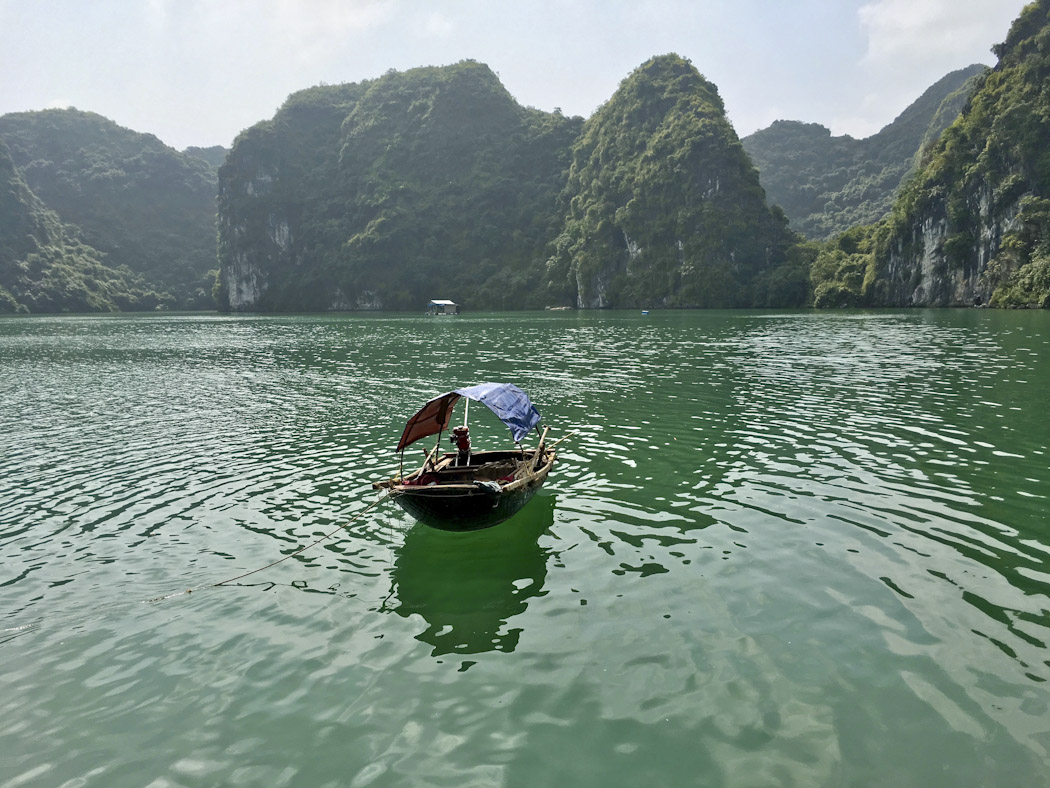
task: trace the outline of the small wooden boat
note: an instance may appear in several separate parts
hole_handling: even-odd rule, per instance
[[[490,527],[508,519],[524,507],[543,484],[556,459],[556,452],[545,445],[549,427],[542,430],[537,448],[525,449],[520,443],[531,430],[538,429],[540,415],[524,391],[510,384],[485,383],[480,385],[448,392],[427,402],[408,422],[397,448],[402,455],[406,446],[421,438],[438,433],[438,443],[417,471],[372,484],[375,489],[388,491],[396,503],[421,522],[441,530],[468,531]],[[516,449],[471,452],[466,415],[470,400],[482,402],[511,429]],[[452,429],[450,438],[457,450],[437,456],[442,434],[448,427],[454,405],[461,398],[467,399],[463,425]]]

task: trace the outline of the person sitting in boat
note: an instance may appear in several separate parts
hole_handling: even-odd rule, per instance
[[[453,427],[450,437],[450,442],[456,445],[458,452],[456,461],[456,465],[468,465],[470,458],[470,447],[469,428],[465,425]]]

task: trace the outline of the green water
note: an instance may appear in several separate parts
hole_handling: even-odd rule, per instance
[[[170,316],[45,317],[0,319],[0,785],[7,786],[912,786],[1050,786],[1050,418],[1050,313],[960,310],[863,313],[653,312],[468,315],[440,320],[404,315],[264,317]],[[261,567],[332,530],[376,500],[370,484],[398,469],[393,447],[409,414],[438,392],[487,380],[513,381],[529,392],[556,437],[574,429],[545,488],[519,516],[489,531],[460,535],[426,529],[386,501],[332,540],[236,584],[150,601]],[[475,447],[501,448],[506,433],[482,407],[470,410]]]

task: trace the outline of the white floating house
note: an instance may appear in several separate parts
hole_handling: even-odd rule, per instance
[[[430,301],[427,308],[427,314],[432,315],[459,315],[459,305],[450,300],[435,299]]]

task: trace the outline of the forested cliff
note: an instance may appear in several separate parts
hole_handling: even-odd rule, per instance
[[[0,139],[0,313],[58,312],[90,312],[135,309],[152,309],[160,303],[160,296],[154,292],[137,276],[125,268],[114,268],[104,263],[104,255],[75,236],[75,230],[64,225],[56,214],[48,209],[25,183],[16,167],[6,144]]]
[[[568,210],[548,268],[551,292],[565,294],[579,307],[630,306],[673,306],[718,307],[765,305],[771,276],[788,262],[787,250],[795,241],[782,212],[769,209],[757,175],[726,115],[716,88],[685,59],[669,54],[646,62],[622,82],[614,96],[588,119],[575,146],[565,194]],[[784,301],[800,304],[806,296],[804,278]]]
[[[848,136],[832,136],[830,130],[819,124],[782,120],[741,140],[759,171],[770,201],[784,208],[793,229],[812,239],[825,240],[858,225],[879,221],[890,211],[902,182],[919,164],[923,150],[936,141],[959,114],[980,75],[987,71],[985,66],[975,65],[948,74],[929,88],[891,123],[869,138],[858,139]]]
[[[374,82],[316,87],[292,95],[271,121],[260,123],[240,135],[220,172],[219,199],[222,301],[232,309],[419,309],[432,297],[450,297],[476,308],[543,307],[546,250],[559,228],[559,195],[564,185],[570,149],[583,121],[519,106],[488,67],[468,60],[453,66],[388,73]]]
[[[1003,306],[1050,305],[1050,90],[1050,0],[1039,0],[1027,6],[1011,28],[1005,42],[995,48],[999,63],[981,78],[961,114],[925,155],[918,172],[903,188],[890,217],[879,224],[856,228],[833,240],[816,261],[811,272],[817,306],[860,304],[879,306],[945,306],[987,303]]]
[[[614,94],[587,120],[520,106],[488,67],[475,61],[395,72],[361,83],[314,87],[292,94],[274,116],[243,131],[232,146],[174,151],[149,134],[135,133],[89,112],[53,110],[0,116],[3,212],[0,216],[0,312],[218,307],[236,310],[419,310],[431,297],[452,298],[470,309],[638,307],[1050,305],[1050,24],[1047,0],[1027,5],[999,47],[994,70],[976,66],[945,76],[881,132],[863,141],[833,136],[821,125],[780,121],[740,142],[715,86],[677,54],[652,58],[626,77]]]
[[[95,308],[118,308],[112,304],[136,304],[138,309],[162,305],[173,308],[211,308],[214,304],[212,293],[216,263],[215,197],[218,169],[212,163],[226,152],[222,149],[199,149],[196,155],[175,151],[152,135],[128,130],[97,114],[70,109],[0,115],[0,140],[5,141],[19,177],[41,203],[85,245],[97,251],[96,258],[111,270],[127,270],[136,281],[140,280],[154,294],[143,302],[133,291],[112,294],[119,299],[99,302]],[[59,292],[43,293],[31,299],[33,311],[85,309],[75,297],[67,301]]]
[[[370,83],[312,88],[293,95],[272,120],[256,125],[239,136],[220,175],[219,225],[224,301],[231,309],[419,309],[430,297],[452,297],[474,308],[518,308],[560,303],[590,307],[634,305],[729,306],[763,303],[773,269],[785,262],[792,238],[782,214],[768,209],[757,176],[727,119],[716,89],[684,59],[671,55],[652,59],[625,80],[618,91],[588,122],[519,106],[485,65],[468,61],[452,66],[390,73]],[[795,266],[795,304],[805,299],[805,283]]]

